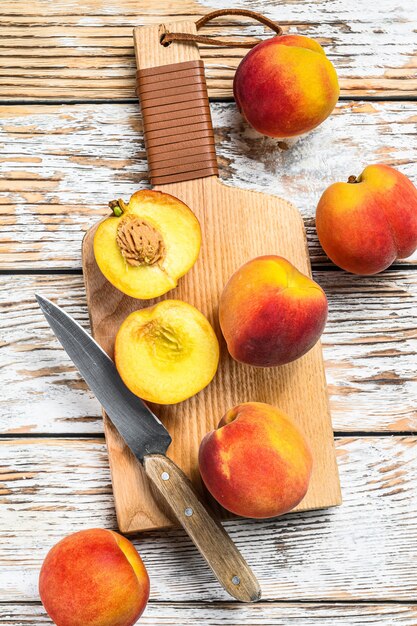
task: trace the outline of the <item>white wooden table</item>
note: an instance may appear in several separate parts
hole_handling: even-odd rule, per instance
[[[416,139],[415,20],[417,12],[414,0],[368,2],[331,0],[240,0],[236,5],[257,10],[280,22],[286,30],[316,37],[324,45],[339,74],[343,94],[333,117],[293,147],[261,138],[244,126],[230,98],[232,73],[244,51],[236,49],[204,48],[221,176],[230,184],[282,195],[297,204],[305,220],[315,277],[328,293],[331,310],[323,341],[344,500],[342,508],[291,515],[271,522],[235,521],[226,526],[257,574],[263,589],[263,602],[250,606],[232,603],[221,590],[182,531],[156,532],[134,538],[151,576],[151,600],[140,623],[151,625],[305,626],[375,624],[413,626],[417,623],[417,255],[372,279],[350,276],[331,265],[317,244],[313,210],[325,186],[359,172],[367,163],[382,162],[393,165],[416,181]],[[0,294],[1,304],[0,503],[0,623],[21,625],[50,623],[39,601],[36,584],[40,565],[48,549],[64,535],[88,527],[117,528],[99,406],[51,334],[34,300],[35,290],[59,302],[85,326],[89,326],[80,265],[80,246],[84,230],[105,213],[110,198],[125,197],[148,182],[140,115],[134,92],[134,61],[131,26],[199,16],[215,8],[236,6],[233,0],[2,0],[0,49],[1,145],[1,219]],[[207,33],[266,35],[263,28],[249,21],[223,20],[207,28]]]

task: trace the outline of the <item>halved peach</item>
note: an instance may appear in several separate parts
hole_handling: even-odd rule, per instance
[[[116,336],[115,349],[115,363],[121,377],[128,388],[135,394],[144,400],[160,404],[175,404],[193,396],[209,384],[217,370],[219,358],[219,346],[217,338],[210,324],[204,315],[190,304],[177,300],[164,300],[151,307],[136,311],[130,314],[122,324]]]
[[[102,221],[97,228],[94,239],[94,255],[100,270],[110,283],[125,294],[138,299],[151,299],[164,294],[177,285],[178,281],[194,264],[198,256],[201,244],[201,232],[199,222],[189,207],[177,198],[168,194],[151,190],[142,190],[133,194],[127,205],[121,199],[110,203],[114,215]]]

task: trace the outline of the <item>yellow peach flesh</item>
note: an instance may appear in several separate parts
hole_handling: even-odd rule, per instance
[[[109,217],[100,223],[94,236],[94,252],[97,263],[104,276],[118,289],[129,296],[141,299],[151,299],[162,295],[177,285],[178,281],[194,264],[198,256],[201,244],[201,232],[198,220],[188,207],[178,199],[165,193],[154,191],[139,191],[132,196],[128,205],[123,205],[124,211],[119,217]],[[161,243],[162,251],[158,259],[131,265],[120,246],[120,238],[121,226],[135,219],[145,225],[147,234],[154,234]]]
[[[219,347],[216,335],[208,321],[196,308],[184,302],[176,300],[165,300],[152,307],[132,313],[122,324],[117,334],[115,346],[115,360],[118,371],[129,389],[144,400],[161,404],[176,404],[196,394],[210,382],[216,373],[219,357]]]

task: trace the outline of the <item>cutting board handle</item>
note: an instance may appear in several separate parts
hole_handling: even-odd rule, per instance
[[[164,34],[173,28],[185,33],[196,34],[196,25],[193,21],[147,27],[138,27],[134,29],[134,39],[137,67],[137,90],[140,101],[143,120],[145,142],[152,185],[162,185],[218,175],[213,128],[212,124],[203,64],[196,42],[174,42],[164,46],[161,42]]]

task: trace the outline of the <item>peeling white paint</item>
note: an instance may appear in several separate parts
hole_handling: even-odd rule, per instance
[[[417,308],[417,277],[415,271],[389,272],[373,277],[355,277],[345,272],[315,272],[315,278],[326,291],[329,301],[329,318],[323,338],[324,352],[334,428],[340,431],[417,430],[417,378],[415,365],[417,349],[417,334],[415,330],[415,312]],[[88,317],[82,276],[3,276],[0,280],[0,304],[4,321],[1,339],[0,360],[3,380],[0,404],[0,432],[59,433],[83,433],[102,432],[100,407],[53,336],[34,299],[34,293],[39,292],[59,303],[82,324],[88,328]]]
[[[227,528],[260,580],[264,600],[304,601],[329,599],[336,600],[406,600],[413,595],[417,581],[415,569],[410,567],[417,557],[415,537],[417,531],[416,496],[417,438],[386,438],[342,439],[337,442],[344,504],[335,509],[290,515],[275,521],[239,521],[226,523]],[[37,576],[41,562],[49,548],[63,536],[84,528],[99,527],[115,528],[115,522],[105,447],[103,442],[37,439],[1,442],[2,462],[6,471],[0,531],[2,535],[0,585],[2,601],[29,601],[37,599]],[[142,534],[134,542],[151,574],[151,600],[169,602],[228,600],[185,534],[178,530]]]
[[[4,144],[1,163],[7,202],[4,208],[8,227],[0,236],[3,253],[0,263],[5,267],[80,267],[80,249],[83,233],[106,209],[109,200],[118,197],[128,198],[137,189],[147,185],[147,167],[139,109],[136,104],[94,105],[12,107],[0,133],[0,141]],[[410,140],[416,128],[415,103],[403,102],[381,103],[358,103],[339,103],[335,113],[313,132],[298,140],[289,150],[282,150],[279,142],[259,136],[243,122],[233,103],[217,103],[212,105],[212,110],[221,175],[228,184],[283,196],[298,207],[306,221],[311,257],[314,262],[324,260],[312,226],[317,201],[326,187],[333,182],[347,179],[350,174],[359,174],[364,166],[371,163],[384,162],[398,168],[416,182],[416,143]],[[36,161],[22,163],[22,157]]]
[[[164,22],[179,18],[193,18],[214,8],[235,7],[235,0],[202,0],[160,3],[157,8],[151,0],[141,3],[124,0],[117,2],[74,2],[70,9],[66,0],[57,0],[53,4],[36,1],[28,5],[27,12],[13,28],[8,24],[0,43],[5,49],[0,61],[4,71],[0,79],[4,93],[13,98],[73,98],[82,95],[86,98],[134,96],[134,56],[132,34],[133,26]],[[343,93],[372,94],[412,93],[415,85],[410,79],[416,78],[415,61],[415,41],[413,29],[414,1],[408,0],[398,4],[390,0],[364,4],[359,0],[347,3],[336,0],[323,0],[307,2],[251,0],[242,0],[240,6],[263,12],[283,25],[287,32],[304,34],[318,39],[335,65],[342,84]],[[231,95],[231,82],[235,68],[245,50],[202,46],[202,54],[206,64],[210,94],[218,96]],[[215,21],[204,29],[209,34],[268,37],[268,30],[246,18],[238,20]],[[4,12],[14,14],[16,10],[13,0],[3,0]],[[78,58],[79,74],[69,78],[66,69],[74,67],[74,58]],[[8,68],[16,67],[16,59],[20,59],[16,74],[9,75]],[[27,37],[27,23],[31,26],[32,39]]]
[[[416,625],[416,607],[403,604],[363,604],[363,600],[385,602],[414,599],[416,586],[416,437],[341,438],[338,447],[344,503],[342,508],[289,516],[272,522],[227,522],[227,527],[260,579],[266,603],[247,607],[230,603],[182,531],[150,533],[134,540],[151,574],[152,599],[140,623],[151,625],[261,626],[394,624]],[[1,263],[3,268],[79,268],[82,232],[105,211],[110,198],[126,197],[145,184],[147,167],[137,105],[93,105],[3,107],[0,158],[4,195]],[[40,565],[48,549],[66,534],[91,526],[116,527],[106,450],[102,440],[35,439],[0,440],[2,512],[0,516],[0,601],[14,603],[0,605],[0,621],[18,626],[51,623],[40,606],[23,604],[38,600],[37,579]],[[1,4],[9,23],[1,41],[0,80],[5,97],[84,98],[134,96],[134,61],[131,26],[165,20],[182,1],[182,15],[196,16],[212,9],[236,6],[235,0],[180,0],[159,4],[157,17],[153,0],[55,1],[36,0],[24,6],[5,0]],[[397,271],[370,278],[358,278],[339,272],[317,272],[315,276],[329,294],[330,316],[323,339],[334,426],[340,430],[417,430],[416,326],[415,321],[417,286],[414,271]],[[360,171],[365,164],[381,161],[395,166],[415,180],[415,103],[339,103],[336,114],[285,152],[276,142],[260,137],[243,124],[232,103],[212,105],[222,177],[228,184],[283,195],[299,206],[307,227],[312,260],[323,261],[313,227],[315,203],[326,185]],[[3,276],[0,281],[0,303],[4,324],[0,347],[0,364],[3,374],[0,412],[1,433],[102,433],[99,406],[52,335],[32,296],[38,290],[58,301],[85,326],[89,325],[81,276]],[[414,1],[347,2],[343,0],[293,1],[240,0],[239,6],[257,10],[282,23],[287,30],[318,38],[336,67],[345,94],[393,94],[413,92]],[[203,50],[211,94],[229,94],[233,72],[244,50]],[[220,26],[216,21],[205,32],[267,37],[267,30],[245,19],[246,26]],[[358,605],[326,605],[322,599],[360,601]],[[11,28],[10,17],[27,10],[19,25]],[[11,77],[8,66],[18,66]]]
[[[417,612],[414,605],[355,604],[351,605],[331,604],[322,601],[319,606],[312,603],[295,604],[287,603],[260,603],[248,606],[235,603],[210,604],[196,603],[181,603],[169,604],[149,603],[140,620],[141,626],[200,626],[217,626],[221,624],[225,626],[288,626],[292,625],[317,626],[318,620],[320,625],[339,626],[371,626],[384,624],[390,626],[394,623],[403,626],[416,626]],[[26,626],[29,620],[34,624],[52,624],[46,616],[43,607],[34,605],[14,604],[0,607],[0,619],[13,626]]]
[[[388,68],[402,68],[415,52],[415,42],[412,19],[415,7],[412,0],[395,4],[390,0],[383,0],[365,4],[360,0],[354,0],[348,3],[338,0],[323,0],[316,2],[286,2],[274,1],[266,3],[262,0],[240,0],[239,7],[264,13],[269,18],[284,25],[287,32],[303,34],[322,40],[327,54],[335,64],[340,76],[346,78],[384,77]],[[232,0],[199,0],[199,4],[207,12],[215,9],[233,7],[237,4]],[[258,37],[267,37],[270,31],[262,25],[251,25],[242,29],[243,34]],[[236,34],[237,29],[222,28],[222,34]],[[253,24],[249,18],[240,18],[246,24]],[[416,72],[412,70],[412,76],[417,77]]]

